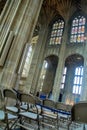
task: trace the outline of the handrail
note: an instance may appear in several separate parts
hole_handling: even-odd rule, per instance
[[[58,109],[46,106],[42,104],[37,103],[36,105],[40,106],[41,108],[45,108],[52,111],[53,112],[55,112],[67,115],[71,115],[71,112],[69,111],[65,111],[61,109]]]

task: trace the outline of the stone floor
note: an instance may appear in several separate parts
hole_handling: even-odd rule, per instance
[[[72,123],[70,127],[70,130],[83,130],[83,124]],[[35,122],[32,122],[28,125],[28,130],[37,130],[37,124]],[[68,130],[68,128],[67,128],[67,123],[61,122],[59,123],[59,129],[58,130]],[[40,130],[57,130],[57,128],[54,127],[52,128],[52,127],[44,126],[43,128],[42,125],[40,125]],[[16,127],[15,130],[20,130],[19,126]],[[87,130],[87,125],[85,125],[85,127],[86,129],[85,130]],[[0,130],[3,130],[0,128]],[[1,126],[0,126],[1,127]],[[13,130],[14,130],[14,129]],[[23,130],[23,129],[22,130]]]
[[[71,127],[70,130],[83,130],[83,125],[82,125],[78,127]],[[44,127],[45,128],[41,127],[40,126],[40,130],[57,130],[56,128]],[[64,130],[68,130],[67,127],[63,126],[60,126],[58,130]],[[33,128],[29,127],[28,126],[29,130],[37,130],[37,128]],[[21,130],[18,128],[16,128],[16,130]],[[85,130],[87,130],[87,125],[86,128]],[[4,130],[2,129],[0,128],[0,130]]]
[[[70,127],[70,130],[83,130],[83,125],[78,126],[80,127]],[[40,130],[57,130],[56,128],[52,128],[48,127],[49,128],[46,127],[42,128],[41,126]],[[58,130],[64,130],[68,130],[67,127],[61,126],[61,128],[60,126]],[[31,130],[37,130],[35,129],[28,129]],[[87,125],[86,128],[85,130],[87,130]]]
[[[83,130],[83,124],[72,124],[70,128],[70,130]],[[68,130],[67,125],[63,123],[60,123],[60,126],[58,130]],[[45,126],[44,127],[40,126],[40,130],[57,130],[57,128],[53,128]],[[37,130],[37,125],[34,129],[34,127],[31,127],[36,124],[32,124],[32,126],[28,127],[29,129],[30,130]],[[85,127],[86,129],[84,130],[87,130],[87,128],[86,124]]]
[[[41,126],[40,130],[56,130],[58,129],[47,127],[49,128],[46,127],[42,128]],[[70,130],[83,130],[83,126],[79,127],[75,128],[75,127],[70,128]],[[67,130],[66,126],[65,128],[63,127],[58,127],[60,128],[57,130]],[[31,128],[28,130],[37,130],[32,128]],[[87,130],[87,126],[86,129],[84,130]]]

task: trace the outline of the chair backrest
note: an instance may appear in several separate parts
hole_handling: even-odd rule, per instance
[[[0,114],[4,112],[1,111],[5,111],[5,104],[4,100],[3,91],[4,90],[0,89],[0,109],[1,113]],[[5,116],[6,116],[6,115],[5,114]]]
[[[56,109],[60,110],[67,111],[67,105],[61,102],[57,102],[56,105]]]
[[[0,127],[4,126],[3,125],[2,121],[4,121],[5,124],[5,122],[6,116],[4,104],[4,100],[2,90],[0,88]]]
[[[16,91],[15,93],[12,89],[5,89],[4,88],[3,93],[5,100],[6,104],[12,105],[10,104],[12,104],[16,105],[18,101],[17,95]]]
[[[0,109],[4,108],[4,99],[3,94],[1,88],[0,90]]]
[[[2,98],[2,92],[0,88],[0,101]]]
[[[20,94],[20,101],[23,102],[30,104],[36,104],[36,101],[34,96],[30,94],[27,94],[24,93]]]
[[[72,121],[80,122],[83,123],[87,123],[87,102],[80,102],[78,103],[73,105],[71,112],[71,117]]]
[[[47,99],[43,100],[43,105],[52,109],[56,109],[55,108],[56,103],[52,100]]]
[[[17,95],[16,92],[12,91],[14,90],[8,89],[4,89],[3,91],[4,97],[13,98],[13,99],[17,99]]]
[[[34,97],[36,101],[36,104],[42,104],[42,101],[39,97],[35,96]]]

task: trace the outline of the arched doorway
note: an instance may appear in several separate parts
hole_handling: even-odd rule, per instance
[[[57,66],[58,62],[58,57],[54,55],[49,55],[51,56],[46,57],[44,60],[41,72],[40,77],[39,83],[40,87],[40,91],[44,93],[49,96],[50,96],[51,92],[52,94],[53,87],[55,76]]]
[[[65,63],[65,67],[67,68],[65,80],[63,91],[63,97],[62,101],[68,104],[72,104],[78,102],[80,99],[81,92],[82,86],[83,73],[84,59],[81,55],[77,54],[73,54],[66,58]]]

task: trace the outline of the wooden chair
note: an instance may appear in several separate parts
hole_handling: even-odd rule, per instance
[[[38,128],[36,129],[40,130],[40,126],[39,121],[40,120],[39,117],[40,117],[36,103],[36,100],[34,96],[30,94],[26,94],[22,93],[20,96],[20,101],[21,103],[20,104],[24,103],[27,104],[28,104],[28,105],[27,109],[23,110],[25,109],[22,110],[21,104],[20,107],[19,118],[20,116],[19,120],[20,119],[18,124],[17,125],[25,129],[28,129],[29,128],[31,124],[30,121],[36,121]],[[33,109],[34,107],[34,111]]]
[[[70,122],[71,116],[71,110],[72,106],[70,105],[65,104],[61,102],[56,102],[56,109],[58,110],[59,120],[61,122],[69,124],[68,123]]]
[[[84,124],[83,126],[83,130],[85,130],[85,123],[86,125],[87,123],[87,102],[82,101],[82,102],[77,103],[73,105],[71,112],[71,121],[68,125],[68,130],[70,129],[70,124],[71,126],[72,122],[76,123],[80,123]]]
[[[29,103],[28,102],[24,102],[19,99],[20,101],[20,106],[21,110],[27,111],[29,108]],[[36,105],[38,109],[38,112],[41,113],[41,108],[39,104],[41,104],[41,102],[40,98],[31,94],[28,94],[34,97],[36,101]],[[35,107],[32,107],[32,110],[37,113],[37,111]]]
[[[57,127],[58,130],[58,114],[59,113],[55,112],[55,102],[51,100],[47,99],[45,99],[44,101],[43,99],[42,110],[41,114],[43,118],[42,117],[42,121],[41,124],[44,125],[54,128]]]
[[[36,104],[38,111],[39,114],[41,114],[41,108],[40,104],[42,104],[42,101],[39,97],[35,96],[34,97],[36,101]],[[36,111],[36,109],[34,107],[32,108],[35,113]]]
[[[7,113],[8,121],[9,126],[10,125],[9,129],[13,128],[15,125],[18,119],[18,114],[19,110],[18,105],[18,100],[17,95],[13,90],[9,89],[4,89],[3,92],[4,99],[5,105],[4,104],[5,108],[5,112]]]
[[[6,111],[5,113],[4,104],[4,100],[2,92],[2,90],[0,90],[0,128],[4,129],[4,130],[8,129],[6,130],[9,130],[8,120],[7,115]]]

